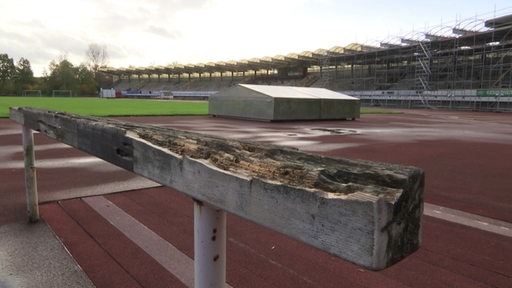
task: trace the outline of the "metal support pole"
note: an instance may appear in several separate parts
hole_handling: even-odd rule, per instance
[[[27,203],[28,220],[32,223],[39,221],[39,213],[38,200],[37,185],[35,161],[34,144],[33,136],[33,132],[30,128],[23,126],[22,129],[22,140],[24,152],[25,181],[25,187]]]
[[[204,287],[216,288],[225,287],[226,283],[226,212],[194,199],[194,248],[195,258],[194,262],[195,270],[194,276],[195,288],[206,288]]]

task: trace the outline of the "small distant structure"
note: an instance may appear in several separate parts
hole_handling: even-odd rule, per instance
[[[149,99],[165,99],[169,100],[173,99],[173,95],[171,91],[149,90],[130,90],[132,89],[124,90],[115,90],[114,88],[106,89],[101,88],[99,94],[99,98],[126,98]]]
[[[258,85],[239,84],[235,86],[219,92],[210,96],[209,101],[209,114],[215,116],[241,118],[263,121],[282,121],[305,120],[342,120],[349,119],[354,120],[360,117],[360,99],[323,88],[296,87],[290,86],[280,86]]]
[[[116,98],[116,90],[112,88],[108,89],[105,89],[101,88],[99,94],[100,98]]]

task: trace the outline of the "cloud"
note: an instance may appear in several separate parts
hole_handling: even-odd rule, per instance
[[[433,0],[436,4],[425,4],[401,0],[377,2],[366,0],[348,2],[332,0],[266,0],[252,1],[230,0],[82,0],[17,0],[13,1],[0,1],[0,53],[7,53],[16,60],[23,57],[29,60],[36,75],[40,75],[49,62],[65,52],[74,65],[78,65],[85,60],[85,52],[89,44],[96,43],[107,46],[111,65],[117,67],[156,65],[165,65],[172,62],[189,63],[235,60],[256,57],[271,56],[348,44],[352,42],[363,42],[377,38],[383,39],[390,35],[408,31],[414,26],[422,28],[427,20],[435,24],[444,19],[452,19],[465,12],[466,17],[471,17],[477,12],[499,9],[511,5],[505,0],[489,2],[472,0],[466,1],[449,1]]]
[[[155,25],[149,25],[151,26],[147,27],[146,31],[152,34],[165,38],[176,40],[180,38],[180,32],[176,32],[170,31],[163,27],[153,26]]]

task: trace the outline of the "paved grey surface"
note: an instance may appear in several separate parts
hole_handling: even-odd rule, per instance
[[[86,288],[91,287],[95,287],[80,267],[67,251],[60,241],[46,223],[42,222],[35,224],[18,223],[0,226],[0,270],[0,288],[45,288],[50,287],[55,288],[82,287]]]

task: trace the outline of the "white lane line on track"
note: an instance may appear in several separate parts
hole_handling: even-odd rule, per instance
[[[16,135],[17,134],[19,135],[21,132],[21,126],[20,128],[10,129],[1,129],[0,132],[0,136]]]
[[[127,237],[147,253],[161,265],[188,287],[194,287],[194,261],[189,257],[143,224],[110,201],[102,196],[91,197],[83,198],[83,201],[87,204],[119,230]],[[226,283],[226,287],[230,287]]]
[[[66,144],[60,143],[54,143],[50,144],[41,144],[35,145],[35,151],[41,151],[53,149],[69,149],[74,148]],[[2,145],[1,148],[2,154],[22,152],[23,151],[23,147],[21,143],[21,136],[20,138],[20,145]]]
[[[494,219],[462,211],[427,203],[424,203],[424,215],[463,225],[498,234],[512,238],[512,223],[507,222]],[[44,159],[36,160],[36,168],[65,168],[88,167],[95,167],[95,169],[102,169],[107,171],[122,169],[96,157],[90,156],[74,157],[58,159]],[[0,168],[5,169],[23,169],[24,165],[23,161],[16,160],[12,161],[4,161],[0,164]],[[52,149],[62,146],[51,144],[43,149]]]
[[[20,145],[2,145],[0,148],[0,160],[9,159],[14,159],[16,158],[15,154],[19,153],[20,154],[16,157],[22,157],[24,156],[20,153],[23,153],[23,148],[20,140]],[[57,144],[46,144],[36,145],[35,147],[35,152],[54,149],[68,149],[73,148],[70,146],[65,144],[59,143],[55,143]],[[19,160],[23,162],[23,159]]]
[[[88,197],[81,199],[92,208],[127,237],[147,253],[161,265],[188,287],[194,287],[194,261],[189,257],[136,219],[107,199],[101,196]],[[512,224],[505,222],[431,204],[425,203],[424,214],[430,216],[491,232],[510,237],[512,237]],[[225,287],[232,287],[228,285]]]
[[[134,176],[132,178],[104,183],[98,183],[84,187],[70,187],[66,189],[58,190],[44,191],[47,193],[39,193],[39,202],[43,203],[78,198],[94,196],[103,195],[134,190],[145,189],[155,187],[161,187],[162,185],[141,176]]]
[[[508,237],[512,237],[512,223],[507,222],[482,216],[457,210],[428,203],[424,203],[424,215],[467,226]]]
[[[102,196],[82,198],[85,203],[86,203],[110,223],[119,230],[127,237],[147,253],[189,288],[194,286],[194,265],[193,260],[169,243],[164,239],[107,199]]]
[[[36,168],[74,168],[86,166],[96,166],[100,163],[105,161],[96,157],[85,156],[83,157],[70,157],[58,159],[36,159],[35,164]],[[24,161],[6,161],[2,163],[0,167],[6,169],[20,169],[24,168]]]

